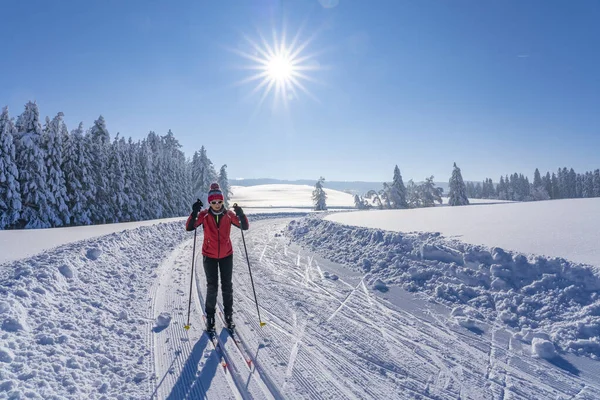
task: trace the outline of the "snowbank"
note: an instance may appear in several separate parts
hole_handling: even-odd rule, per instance
[[[502,322],[517,332],[521,330],[547,334],[549,338],[563,350],[590,355],[595,358],[600,356],[600,276],[593,267],[575,263],[559,258],[550,258],[512,253],[497,247],[491,248],[445,239],[438,233],[406,234],[339,224],[314,216],[291,221],[286,234],[299,243],[327,258],[367,273],[370,280],[379,279],[387,284],[397,284],[410,291],[423,291],[451,307],[463,306],[455,311],[456,322],[463,326],[472,328],[478,326],[471,315],[478,315],[480,319]],[[463,317],[465,310],[474,310],[467,318]]]
[[[149,325],[153,322],[149,314],[148,289],[156,277],[154,272],[160,261],[179,243],[186,237],[181,221],[140,228],[69,244],[33,257],[8,264],[0,279],[0,318],[2,343],[0,347],[0,398],[71,399],[91,398],[104,399],[145,398],[151,391],[151,383],[147,378],[149,347]]]
[[[332,213],[326,219],[346,225],[400,232],[439,232],[446,237],[456,237],[466,243],[491,247],[497,246],[508,250],[552,257],[562,257],[572,261],[600,266],[600,198],[587,198],[503,204],[472,205],[459,207],[439,207],[404,210],[375,210]]]

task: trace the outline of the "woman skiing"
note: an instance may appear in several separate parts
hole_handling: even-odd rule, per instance
[[[235,212],[226,209],[224,205],[224,198],[218,183],[212,183],[208,195],[209,208],[201,210],[203,203],[199,200],[192,205],[193,210],[186,223],[186,230],[191,231],[202,225],[204,232],[204,237],[202,249],[203,259],[203,264],[207,282],[207,287],[205,307],[207,331],[213,333],[215,329],[215,310],[217,301],[219,272],[221,276],[221,285],[225,319],[228,329],[233,330],[235,326],[232,318],[233,310],[233,287],[232,280],[233,258],[233,250],[230,238],[231,224],[246,231],[249,227],[248,220],[240,206],[233,205]]]

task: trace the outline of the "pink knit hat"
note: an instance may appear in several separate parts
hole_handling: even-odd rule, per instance
[[[210,203],[211,201],[218,200],[224,200],[223,194],[218,183],[212,183],[210,187],[210,189],[208,193],[208,202]]]

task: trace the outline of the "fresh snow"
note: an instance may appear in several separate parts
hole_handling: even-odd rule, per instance
[[[328,216],[328,220],[348,225],[382,229],[387,231],[402,232],[438,232],[446,237],[459,239],[463,242],[501,248],[531,254],[560,257],[576,262],[600,266],[600,198],[592,198],[499,204],[486,204],[455,207],[438,207],[430,209],[390,210],[375,210],[340,213]]]
[[[38,240],[37,248],[5,262],[0,272],[0,399],[180,399],[184,398],[231,399],[565,399],[590,400],[600,398],[599,365],[599,275],[592,269],[568,259],[520,255],[507,248],[479,246],[439,235],[429,226],[422,233],[388,232],[381,229],[344,225],[321,218],[332,213],[312,213],[307,208],[259,214],[250,206],[250,231],[232,231],[234,254],[235,319],[242,342],[241,352],[228,336],[219,318],[216,327],[229,366],[225,370],[203,331],[202,309],[206,287],[199,246],[204,235],[198,230],[193,276],[191,272],[194,234],[183,230],[184,220],[154,221],[149,226],[116,225],[89,227],[86,239],[81,228],[60,228],[60,241],[34,230],[1,232],[20,239],[0,242],[3,254],[8,243],[19,248]],[[430,208],[428,212],[486,208],[490,215],[514,204]],[[247,248],[264,328],[259,323],[243,245]],[[557,200],[557,215],[570,212],[571,203]],[[182,329],[187,323],[191,287],[190,330]],[[244,360],[247,354],[254,360],[249,366]],[[360,212],[343,213],[346,219]],[[402,210],[407,215],[422,210]],[[256,207],[270,206],[257,201]]]
[[[312,193],[315,189],[315,186],[303,185],[279,184],[266,184],[268,185],[247,186],[233,186],[231,190],[233,194],[230,203],[232,204],[236,202],[247,207],[292,207],[313,208]],[[337,208],[341,207],[350,208],[355,208],[354,196],[348,193],[342,192],[337,190],[325,188],[324,190],[327,196],[326,203],[328,208]]]
[[[134,229],[143,226],[155,225],[160,222],[179,221],[184,218],[174,218],[170,219],[142,221],[116,224],[108,224],[89,226],[83,226],[68,228],[57,228],[26,230],[0,230],[0,264],[32,256],[46,250],[72,242],[101,236],[130,229]]]

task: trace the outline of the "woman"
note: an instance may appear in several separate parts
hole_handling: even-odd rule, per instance
[[[204,230],[204,239],[202,248],[203,264],[207,282],[205,309],[207,325],[206,330],[212,334],[215,330],[215,311],[217,299],[219,270],[221,277],[221,285],[225,319],[228,329],[233,330],[235,325],[232,319],[233,309],[233,289],[232,280],[233,258],[233,250],[230,238],[231,224],[246,231],[249,227],[248,219],[244,214],[242,208],[234,204],[235,213],[225,208],[223,195],[218,183],[212,183],[208,195],[209,209],[201,210],[203,203],[199,200],[192,205],[193,210],[186,223],[186,230],[191,231],[202,225]]]

